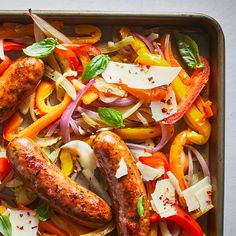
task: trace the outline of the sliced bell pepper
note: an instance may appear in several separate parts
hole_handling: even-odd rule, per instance
[[[210,73],[210,67],[207,60],[203,57],[201,55],[200,60],[202,64],[206,67],[204,69],[200,68],[194,71],[194,72],[191,78],[193,82],[192,83],[190,88],[189,88],[187,93],[182,97],[180,102],[178,104],[178,109],[176,113],[164,120],[165,124],[173,124],[175,123],[182,118],[189,109],[199,95],[202,90],[205,86],[209,79]]]
[[[3,157],[1,157],[0,160],[0,181],[2,181],[7,175],[10,171],[11,170],[11,166],[7,158]]]
[[[91,104],[93,102],[97,99],[98,99],[99,95],[98,89],[97,91],[94,87],[90,87],[88,91],[87,90],[85,94],[84,94],[82,98],[82,102],[87,105]]]
[[[163,218],[161,218],[155,211],[155,213],[151,215],[150,220],[152,222],[156,222],[160,220],[160,219],[173,221],[174,222],[178,224],[185,232],[192,236],[203,236],[203,232],[199,224],[185,211],[177,205],[172,205],[173,208],[175,208],[176,214]]]
[[[62,102],[58,105],[57,104],[57,109],[53,110],[53,111],[48,113],[37,120],[23,130],[18,133],[17,136],[20,137],[24,136],[28,137],[32,137],[36,136],[39,132],[53,122],[60,118],[63,113],[72,100],[68,94],[65,94],[65,96]]]
[[[143,127],[131,128],[127,128],[115,129],[114,132],[120,136],[122,138],[126,140],[127,139],[142,139],[140,140],[155,138],[153,137],[161,136],[161,130],[160,126],[154,126],[152,127]]]
[[[157,153],[153,153],[152,156],[143,156],[139,157],[139,161],[146,165],[150,166],[154,168],[162,166],[165,168],[165,172],[169,171],[169,164],[167,158],[164,153],[160,152],[155,152]]]
[[[84,43],[93,44],[99,41],[101,37],[101,31],[99,27],[93,25],[85,24],[75,25],[75,33],[82,36],[74,37],[70,37],[71,41],[74,43]],[[84,36],[87,35],[89,36]]]
[[[200,96],[195,100],[195,104],[199,110],[200,110],[203,115],[204,113],[204,115],[206,119],[211,117],[213,116],[213,112],[211,107],[212,103],[212,102],[208,100],[205,103],[203,100]]]
[[[8,141],[11,141],[14,137],[15,139],[16,134],[19,132],[19,128],[23,121],[23,119],[18,112],[14,114],[7,123],[4,127],[3,130],[3,138]]]
[[[26,47],[26,45],[10,41],[4,41],[3,47],[4,45],[4,51],[9,51],[20,50]]]
[[[63,149],[60,154],[60,158],[59,156],[61,163],[61,169],[64,175],[69,176],[73,171],[73,162],[71,156],[71,155],[68,151]]]
[[[3,75],[3,74],[12,63],[12,61],[9,57],[5,55],[5,57],[3,61],[1,62],[0,67],[0,76]]]

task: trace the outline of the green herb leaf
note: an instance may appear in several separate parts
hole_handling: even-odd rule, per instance
[[[34,57],[37,58],[44,58],[50,55],[58,44],[57,40],[53,38],[46,38],[27,47],[28,48],[23,49],[23,52],[28,56]]]
[[[144,214],[144,209],[142,201],[143,201],[143,195],[139,197],[137,204],[137,212],[140,217],[142,217]]]
[[[36,214],[38,215],[40,221],[45,221],[50,218],[51,218],[52,214],[53,216],[53,211],[51,207],[45,203],[41,203],[36,210]]]
[[[1,216],[0,217],[0,233],[4,236],[12,236],[12,226],[8,216],[3,215]]]
[[[113,109],[108,108],[104,107],[99,107],[98,110],[99,115],[102,120],[107,124],[113,127],[117,128],[121,128],[123,125],[123,118],[121,113],[120,112]]]
[[[177,33],[175,34],[179,51],[182,57],[188,66],[189,67],[193,69],[200,68],[204,68],[204,66],[200,61],[199,55],[199,51],[198,47],[196,43],[192,38],[187,35],[181,34],[182,33]]]
[[[110,57],[106,55],[102,54],[100,54],[92,59],[88,64],[84,70],[82,76],[82,80],[83,82],[88,81],[94,78],[98,75],[102,73],[106,68],[110,60]]]

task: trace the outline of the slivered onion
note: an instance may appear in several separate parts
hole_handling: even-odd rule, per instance
[[[49,37],[50,36],[55,37],[59,41],[63,43],[67,43],[70,44],[71,42],[71,40],[67,37],[52,26],[40,17],[35,14],[34,14],[30,11],[27,13],[26,14],[31,17],[34,22],[45,35]]]
[[[69,124],[70,120],[75,109],[78,103],[84,94],[90,87],[91,85],[95,83],[95,81],[94,79],[90,81],[89,82],[85,87],[85,88],[78,93],[75,100],[71,103],[70,104],[65,111],[62,116],[60,120],[60,127],[62,134],[63,137],[65,142],[66,142],[70,141]]]
[[[46,37],[45,36],[43,32],[38,26],[38,25],[34,23],[34,31],[35,41],[37,42],[42,40]]]
[[[143,102],[141,100],[129,109],[123,113],[122,112],[123,119],[125,119],[132,115],[134,113],[141,107]]]
[[[159,34],[153,32],[151,33],[147,36],[147,39],[151,42],[152,42],[159,38]]]
[[[33,121],[36,121],[37,119],[34,108],[35,104],[35,91],[30,97],[30,108],[29,106],[30,115]]]
[[[0,39],[0,59],[3,60],[5,59],[4,48],[4,40],[2,39]]]
[[[58,127],[60,123],[60,120],[57,120],[57,121],[53,123],[50,125],[48,130],[45,136],[50,136],[55,132]]]
[[[105,103],[111,103],[117,100],[119,98],[116,96],[106,96],[101,93],[99,95],[100,100]]]
[[[188,176],[188,185],[191,186],[193,177],[193,164],[192,155],[190,149],[188,149],[188,157],[189,161]]]
[[[70,123],[70,125],[73,131],[76,135],[79,134],[80,134],[80,132],[79,128],[76,123],[74,119],[71,118]]]
[[[143,126],[148,126],[149,125],[148,121],[140,112],[136,111],[136,115],[138,119],[142,122]]]
[[[154,47],[152,43],[149,39],[142,35],[138,33],[135,33],[136,36],[142,41],[143,41],[150,51],[152,53],[156,52],[154,51]]]
[[[102,44],[98,45],[98,47],[101,51],[103,53],[109,53],[114,52],[119,50],[125,46],[127,46],[133,43],[134,41],[134,40],[133,36],[129,36],[127,37],[126,37],[119,41],[115,43],[106,44]]]
[[[200,152],[196,149],[193,147],[189,145],[184,145],[189,149],[191,150],[189,151],[192,151],[198,160],[200,164],[203,171],[204,177],[209,176],[210,178],[210,172],[207,164],[204,158]]]
[[[167,34],[164,42],[164,54],[165,58],[169,64],[171,64],[169,55],[168,51],[170,38],[170,34]]]

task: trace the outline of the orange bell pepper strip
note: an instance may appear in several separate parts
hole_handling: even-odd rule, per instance
[[[18,112],[14,114],[10,119],[6,125],[4,126],[3,131],[3,138],[8,141],[10,141],[15,138],[16,134],[19,132],[19,128],[23,121],[23,119]]]
[[[5,57],[3,61],[1,62],[0,67],[0,76],[3,75],[3,74],[12,63],[12,61],[9,57],[5,55]]]
[[[90,87],[88,91],[83,95],[82,100],[84,104],[88,105],[95,101],[97,98],[98,100],[99,95],[99,91],[97,90],[95,89],[97,88],[91,87]]]
[[[56,104],[57,108],[43,116],[34,122],[23,130],[18,133],[17,136],[20,137],[24,136],[32,138],[32,137],[36,136],[39,132],[50,124],[57,120],[59,118],[60,118],[63,113],[72,100],[69,95],[65,94],[65,96],[62,102],[58,105],[57,106]]]
[[[4,51],[9,51],[20,50],[26,47],[26,45],[14,42],[8,41],[4,41],[3,45],[4,49]]]
[[[208,100],[205,103],[203,100],[200,96],[195,100],[195,104],[199,110],[200,110],[203,115],[204,113],[204,115],[206,119],[211,117],[213,116],[213,112],[211,107],[212,103],[212,102]]]
[[[182,158],[183,146],[188,143],[188,131],[183,131],[177,135],[174,140],[172,144],[170,149],[169,162],[170,171],[174,174],[177,179],[178,179],[181,190],[184,190],[189,187],[185,178],[184,172],[184,168],[182,165]]]
[[[42,81],[39,85],[36,90],[36,95],[35,99],[36,105],[40,112],[40,114],[45,114],[57,111],[58,109],[59,107],[60,109],[61,104],[59,104],[54,106],[50,106],[45,103],[45,99],[49,97],[52,93],[54,91],[55,87],[54,83],[45,81]]]

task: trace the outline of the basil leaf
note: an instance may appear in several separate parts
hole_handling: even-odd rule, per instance
[[[44,58],[50,55],[58,44],[57,40],[53,38],[46,38],[27,47],[28,48],[23,49],[23,52],[28,56],[34,57],[37,58]]]
[[[50,218],[51,218],[52,214],[53,216],[53,211],[51,207],[45,203],[41,203],[36,210],[36,214],[38,215],[40,221],[45,221]]]
[[[204,66],[200,61],[199,55],[199,51],[198,47],[196,43],[192,38],[187,35],[181,34],[182,33],[177,33],[175,34],[176,38],[178,47],[178,49],[183,59],[190,68],[195,69],[200,68],[204,68]]]
[[[82,76],[82,80],[83,82],[88,81],[94,78],[98,75],[102,73],[106,68],[110,60],[110,57],[106,55],[102,54],[100,54],[92,59],[88,64],[84,70]]]
[[[142,203],[143,199],[143,195],[139,197],[137,204],[137,212],[140,217],[142,217],[144,214],[144,208]]]
[[[12,226],[8,216],[3,215],[1,216],[0,217],[0,233],[4,236],[12,236]]]
[[[121,128],[123,125],[123,118],[121,113],[120,112],[113,109],[108,108],[104,107],[99,107],[98,110],[99,115],[102,120],[107,124],[113,127],[117,128]]]

